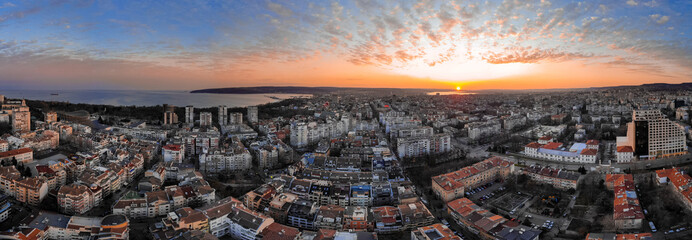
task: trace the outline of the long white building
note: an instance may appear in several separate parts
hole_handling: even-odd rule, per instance
[[[580,143],[575,143],[569,148],[564,147],[562,143],[556,142],[550,142],[546,144],[541,144],[536,142],[532,142],[525,146],[524,154],[530,157],[555,161],[574,163],[596,163],[598,156],[598,150],[597,143],[595,147],[590,144]]]

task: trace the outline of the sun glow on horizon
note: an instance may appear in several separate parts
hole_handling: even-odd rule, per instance
[[[462,60],[458,60],[432,65],[423,63],[419,64],[412,64],[407,67],[392,69],[393,72],[398,74],[421,78],[426,78],[451,82],[464,82],[468,81],[493,79],[517,76],[531,73],[533,69],[533,64],[521,63],[493,64],[477,60]]]

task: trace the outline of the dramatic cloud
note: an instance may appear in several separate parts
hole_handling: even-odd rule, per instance
[[[519,47],[507,48],[499,52],[490,52],[482,58],[489,63],[495,64],[516,63],[528,63],[551,62],[557,62],[582,58],[590,57],[583,54],[562,52],[555,49],[549,49],[545,50],[539,49],[534,49],[530,47],[527,48]]]
[[[168,87],[195,88],[201,83],[210,86],[244,84],[254,81],[268,84],[301,83],[307,85],[320,85],[319,78],[344,80],[338,84],[373,84],[374,77],[391,79],[406,76],[416,80],[419,87],[436,80],[451,82],[477,81],[539,73],[553,77],[560,75],[542,71],[541,66],[556,65],[574,67],[574,71],[589,68],[612,71],[611,76],[623,76],[639,69],[638,74],[651,74],[653,80],[686,81],[692,76],[692,47],[688,37],[692,32],[688,17],[689,5],[653,0],[588,1],[542,0],[464,1],[431,0],[410,2],[362,0],[348,1],[167,1],[163,2],[133,1],[39,1],[8,1],[0,5],[0,30],[4,39],[0,44],[0,84],[21,80],[45,84],[49,87],[72,78],[132,86],[142,83],[130,79],[149,79],[156,84],[167,81],[164,76],[177,84],[163,84]],[[54,69],[49,73],[19,69]],[[177,77],[155,71],[176,72]],[[60,72],[58,66],[76,69]],[[276,71],[277,75],[270,75],[267,66]],[[337,75],[336,69],[348,69]]]

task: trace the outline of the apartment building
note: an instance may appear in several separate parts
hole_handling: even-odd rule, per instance
[[[236,172],[250,169],[252,166],[252,156],[249,150],[243,146],[240,141],[234,141],[235,145],[225,149],[212,149],[206,153],[200,154],[199,159],[200,171],[206,174],[223,174],[231,172]]]
[[[0,152],[0,161],[10,161],[15,160],[19,163],[25,163],[23,164],[29,163],[33,161],[33,149],[29,148],[19,148],[21,149],[16,149],[3,152]]]
[[[258,122],[259,121],[258,114],[258,107],[256,106],[248,106],[247,109],[247,118],[249,123],[253,124]]]
[[[656,172],[658,180],[658,184],[663,185],[668,185],[673,189],[676,194],[676,197],[680,199],[683,204],[689,209],[692,210],[692,177],[688,174],[683,173],[680,169],[676,168],[669,169],[665,169],[657,170]]]
[[[163,119],[164,117],[163,123],[164,125],[168,125],[177,124],[178,122],[178,117],[176,113],[175,112],[175,106],[164,104],[164,114]]]
[[[52,111],[44,114],[44,119],[45,123],[49,124],[55,122],[57,122],[57,113]]]
[[[22,177],[18,170],[13,166],[0,166],[0,190],[2,190],[3,194],[10,196],[15,196],[16,191],[16,187],[15,182],[22,178]]]
[[[212,126],[212,114],[209,112],[201,112],[200,115],[200,126]]]
[[[632,122],[628,123],[627,141],[625,143],[619,142],[617,146],[628,146],[632,147],[634,151],[634,155],[644,159],[650,159],[678,155],[686,153],[687,149],[684,129],[683,127],[668,119],[658,110],[643,110],[634,110],[632,114]]]
[[[406,138],[397,138],[397,153],[400,158],[409,157],[416,157],[428,155],[433,154],[439,154],[451,151],[451,136],[448,134],[437,134],[430,136],[426,136]]]
[[[194,106],[189,105],[185,107],[185,123],[191,124],[195,122],[194,117]]]
[[[508,160],[503,159],[499,157],[493,157],[464,168],[460,170],[445,174],[436,176],[432,178],[432,186],[437,196],[446,202],[464,196],[465,189],[472,188],[495,180],[499,178],[504,178],[512,172],[514,167],[513,163]]]
[[[223,126],[228,124],[228,110],[227,106],[223,105],[220,105],[218,108],[218,122],[220,126]]]
[[[0,152],[5,152],[9,150],[9,144],[6,140],[0,139]]]
[[[468,133],[468,137],[473,140],[478,140],[483,137],[487,137],[492,135],[497,134],[501,131],[501,123],[497,120],[493,120],[485,122],[475,122],[466,124],[465,128],[466,128]]]
[[[537,182],[541,184],[546,184],[551,185],[556,188],[565,190],[572,189],[577,189],[578,183],[581,177],[580,173],[571,172],[566,170],[547,167],[531,166],[520,169],[520,173],[526,174],[532,180]]]
[[[46,183],[41,179],[37,177],[27,178],[20,180],[15,181],[15,193],[14,195],[17,201],[25,203],[31,205],[35,206],[39,205],[48,193],[48,187]]]
[[[60,187],[57,196],[58,204],[61,212],[68,214],[83,214],[87,212],[92,209],[94,205],[93,195],[90,188],[86,186],[77,184],[71,184]]]
[[[230,218],[229,234],[233,239],[246,240],[255,240],[258,235],[267,227],[273,223],[275,223],[273,219],[265,216],[259,215],[249,210],[242,208],[234,208],[232,212],[228,216],[229,220]]]
[[[183,159],[185,155],[185,149],[180,145],[174,144],[170,144],[162,147],[162,152],[163,160],[166,162],[173,162],[182,163]]]

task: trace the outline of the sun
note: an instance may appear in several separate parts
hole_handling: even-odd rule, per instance
[[[457,91],[460,91],[461,89],[460,85],[459,87],[458,85],[456,88]]]

